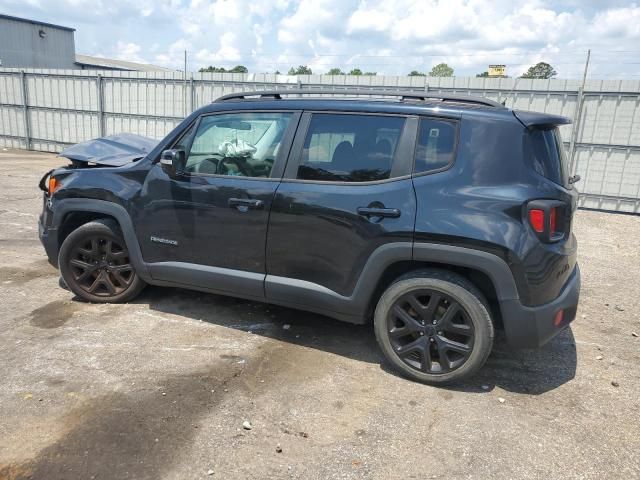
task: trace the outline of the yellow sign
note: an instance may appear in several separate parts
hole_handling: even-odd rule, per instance
[[[493,76],[501,77],[506,75],[506,65],[489,65],[488,68],[488,73],[489,77],[495,77]]]

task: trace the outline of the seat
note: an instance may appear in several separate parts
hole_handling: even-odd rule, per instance
[[[345,140],[339,143],[336,147],[333,153],[331,162],[331,166],[332,170],[342,172],[350,172],[352,169],[351,165],[353,161],[354,151],[353,145],[348,141]]]

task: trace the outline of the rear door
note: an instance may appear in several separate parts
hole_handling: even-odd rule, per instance
[[[279,186],[272,205],[267,243],[267,278],[265,289],[268,300],[290,304],[300,303],[309,309],[322,309],[323,305],[312,305],[314,298],[291,299],[292,289],[281,288],[283,284],[295,284],[320,291],[330,296],[350,297],[367,261],[376,249],[390,242],[412,242],[416,204],[414,191],[410,177],[418,119],[401,115],[307,112],[302,117],[283,180]],[[409,251],[406,260],[412,260]]]

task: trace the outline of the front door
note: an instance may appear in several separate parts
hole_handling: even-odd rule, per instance
[[[416,207],[415,193],[410,179],[417,121],[414,117],[375,114],[305,113],[282,182],[279,187],[272,206],[267,244],[267,274],[265,287],[268,300],[291,305],[302,302],[305,308],[319,311],[335,309],[344,315],[351,304],[346,299],[352,295],[366,263],[376,249],[388,243],[399,242],[410,247],[405,248],[406,260],[410,262]],[[296,288],[314,292],[308,296],[301,291],[298,300],[290,295]]]
[[[224,293],[241,293],[250,298],[263,298],[263,282],[265,271],[265,247],[268,217],[299,114],[292,112],[245,112],[241,113],[223,113],[202,116],[176,143],[172,148],[185,151],[186,163],[184,173],[171,177],[157,163],[147,175],[140,203],[141,209],[136,221],[144,259],[149,265],[150,274],[154,279],[171,283],[199,286]]]

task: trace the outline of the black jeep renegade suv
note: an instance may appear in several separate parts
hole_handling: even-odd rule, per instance
[[[131,135],[108,137],[75,146],[62,153],[73,164],[48,173],[40,183],[45,192],[39,233],[51,263],[59,267],[64,282],[78,297],[91,302],[126,302],[138,295],[146,284],[183,287],[272,303],[319,313],[355,324],[373,321],[376,337],[388,361],[407,376],[433,385],[457,381],[478,371],[491,351],[495,329],[503,329],[510,345],[535,348],[552,338],[575,318],[580,282],[572,220],[578,195],[571,185],[558,126],[570,122],[564,117],[512,110],[487,99],[415,92],[343,91],[340,98],[323,96],[327,91],[287,90],[229,94],[191,114],[160,143]]]

